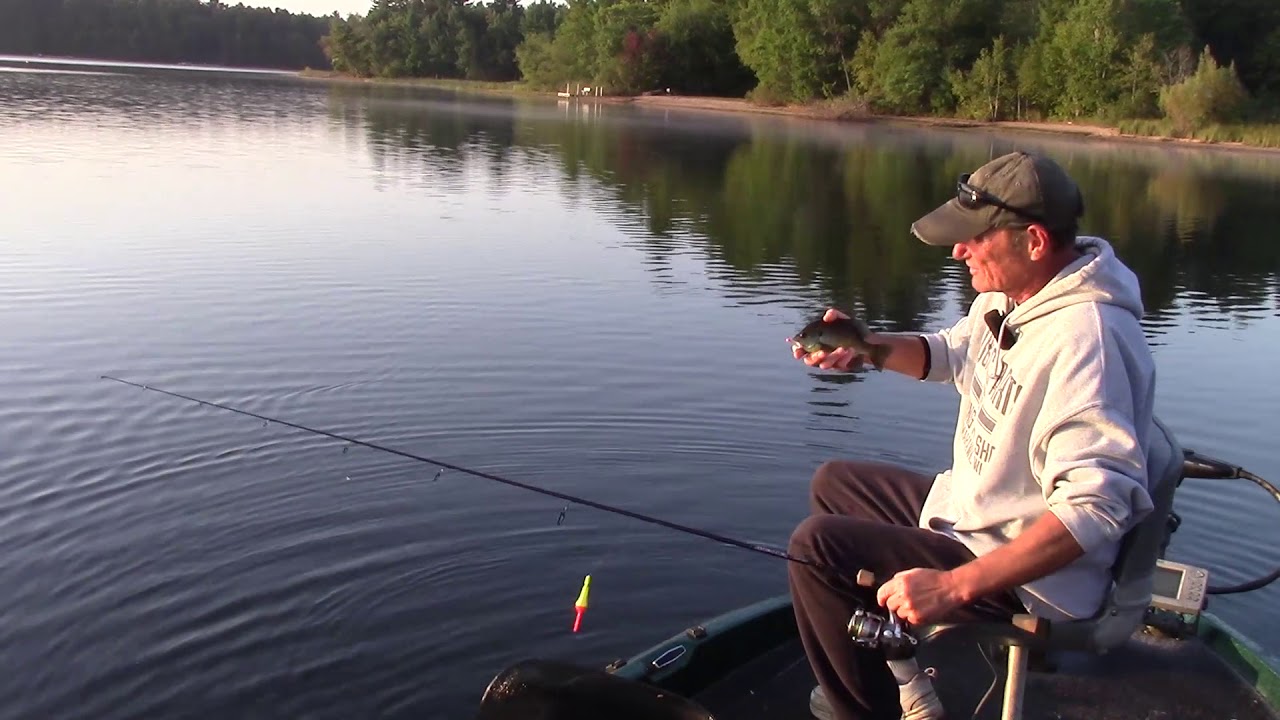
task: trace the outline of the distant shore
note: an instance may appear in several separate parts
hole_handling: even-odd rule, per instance
[[[727,98],[667,95],[585,98],[580,100],[651,107],[726,112],[772,114],[812,119],[854,122],[903,124],[926,128],[1006,130],[1022,132],[1034,132],[1135,142],[1157,145],[1169,145],[1224,149],[1280,155],[1280,148],[1236,142],[1212,141],[1167,136],[1126,133],[1116,127],[1097,124],[1062,121],[985,121],[956,118],[921,116],[900,116],[856,112],[836,101],[776,106],[760,105],[744,98]]]
[[[743,98],[655,94],[635,96],[572,96],[568,101],[698,111],[779,115],[789,117],[846,122],[901,124],[927,128],[965,129],[1005,129],[1021,132],[1035,132],[1153,144],[1225,149],[1255,153],[1280,154],[1280,148],[1237,142],[1205,140],[1167,136],[1126,133],[1112,126],[1064,121],[986,121],[941,117],[888,115],[860,112],[839,101],[818,101],[803,104],[765,105]],[[358,77],[327,71],[304,71],[298,74],[304,78],[348,83],[411,87],[430,87],[498,95],[556,97],[553,92],[532,89],[517,82],[498,82],[421,78],[387,79]]]

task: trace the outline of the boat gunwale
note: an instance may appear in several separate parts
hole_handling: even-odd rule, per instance
[[[1201,614],[1196,636],[1213,654],[1221,659],[1274,708],[1280,709],[1280,658],[1266,652],[1254,641],[1215,614],[1206,611]]]

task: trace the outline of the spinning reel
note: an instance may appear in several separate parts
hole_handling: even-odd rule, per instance
[[[891,613],[886,616],[860,608],[855,611],[848,624],[847,629],[855,644],[860,647],[873,649],[882,647],[890,651],[913,651],[917,643],[916,638],[910,634],[896,616]]]
[[[913,654],[918,642],[894,613],[882,613],[857,608],[848,623],[847,630],[856,646],[870,649],[883,648],[886,652],[900,656]],[[867,587],[874,587],[874,576],[866,570],[860,570],[857,576],[857,584]]]

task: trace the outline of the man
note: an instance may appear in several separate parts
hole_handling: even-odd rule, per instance
[[[872,340],[893,348],[885,367],[920,380],[952,383],[962,396],[950,468],[931,478],[881,463],[827,462],[812,477],[811,514],[793,532],[789,551],[840,573],[791,562],[790,584],[802,641],[819,684],[810,699],[814,715],[842,720],[913,717],[913,705],[936,706],[936,696],[921,697],[919,682],[893,676],[881,652],[856,648],[845,629],[855,608],[881,606],[911,624],[1004,618],[1026,611],[1051,619],[1090,617],[1101,605],[1121,537],[1151,510],[1145,459],[1151,432],[1155,368],[1140,322],[1143,311],[1137,279],[1103,239],[1075,236],[1083,205],[1079,189],[1060,166],[1046,158],[1018,151],[998,158],[959,180],[956,197],[919,219],[910,229],[923,243],[951,248],[952,257],[965,263],[978,296],[967,315],[949,329],[925,335],[876,335]],[[807,354],[796,347],[793,355],[813,367],[844,370],[859,366],[864,359],[848,349]],[[875,590],[860,589],[851,579],[858,569],[869,569],[883,584]]]

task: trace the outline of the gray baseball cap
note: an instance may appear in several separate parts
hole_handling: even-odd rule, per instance
[[[911,232],[928,245],[951,246],[1003,226],[1024,226],[1037,222],[1050,230],[1063,230],[1071,227],[1083,213],[1083,199],[1078,186],[1057,163],[1046,157],[1025,152],[1013,152],[990,161],[971,174],[962,175],[956,186],[956,196],[912,224]]]

